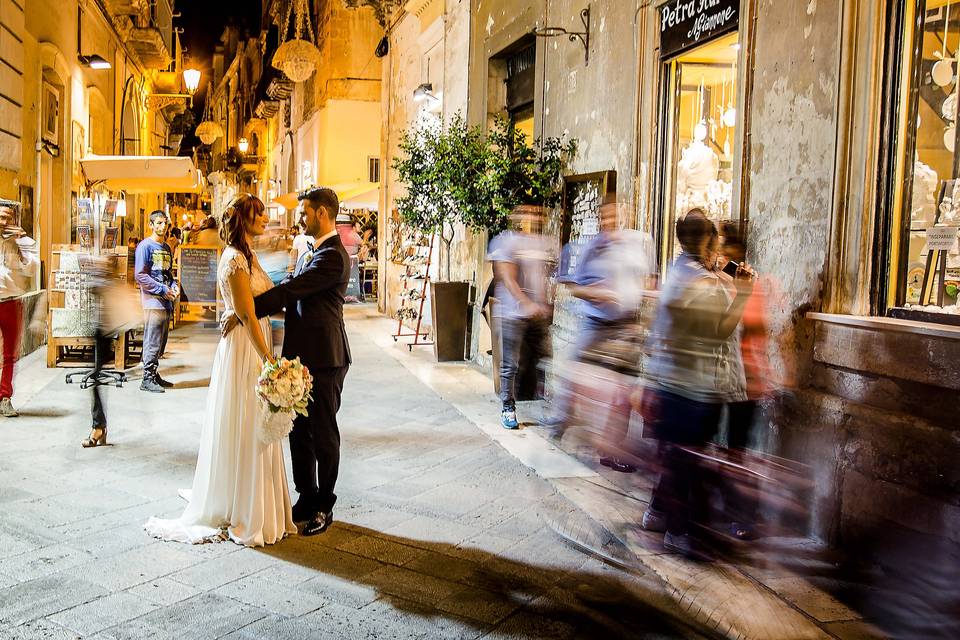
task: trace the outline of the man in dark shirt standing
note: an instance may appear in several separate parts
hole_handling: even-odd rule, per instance
[[[149,215],[152,234],[138,244],[135,254],[135,276],[141,291],[141,299],[145,314],[142,356],[143,380],[140,389],[155,393],[162,393],[173,384],[162,379],[158,372],[159,357],[164,351],[168,337],[170,314],[173,308],[173,301],[179,296],[179,288],[172,278],[172,251],[164,241],[169,221],[163,210],[155,210]]]

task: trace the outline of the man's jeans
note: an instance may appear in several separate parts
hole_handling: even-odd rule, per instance
[[[522,346],[525,340],[533,354],[533,365],[537,367],[541,360],[551,356],[550,335],[550,322],[546,320],[500,318],[501,361],[500,366],[500,398],[504,410],[513,410],[515,406],[515,390],[516,380],[519,369],[519,360]]]
[[[164,309],[145,309],[144,333],[142,354],[143,380],[156,380],[159,360],[165,349],[169,331],[169,316],[170,312]]]

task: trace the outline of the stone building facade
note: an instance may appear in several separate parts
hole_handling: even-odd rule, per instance
[[[932,114],[925,103],[955,95],[956,79],[943,78],[942,93],[934,93],[933,56],[923,38],[945,28],[942,2],[882,2],[723,0],[696,3],[685,0],[595,0],[589,3],[589,48],[568,37],[534,37],[533,30],[584,32],[583,3],[573,0],[440,0],[396,6],[385,25],[391,52],[384,58],[383,165],[390,167],[400,133],[419,117],[412,93],[424,81],[443,88],[441,118],[464,109],[471,123],[483,124],[511,108],[503,61],[520,51],[533,60],[532,113],[535,135],[576,137],[581,146],[570,173],[615,172],[615,192],[633,211],[628,224],[652,233],[663,272],[677,252],[671,229],[678,213],[693,205],[707,207],[715,218],[741,225],[749,234],[749,261],[776,286],[770,307],[771,360],[779,379],[794,392],[770,401],[765,426],[771,450],[808,464],[815,481],[811,535],[852,546],[889,523],[958,541],[960,473],[955,462],[960,444],[952,402],[957,392],[959,331],[946,316],[912,312],[901,247],[922,267],[914,237],[925,231],[910,227],[910,184],[931,175],[908,160],[949,166],[940,137],[910,130],[940,117],[949,128],[957,113]],[[491,274],[484,260],[487,238],[460,232],[454,246],[455,278],[470,280],[481,294]],[[389,265],[389,248],[381,248],[381,309],[392,315],[398,306],[399,268]],[[389,237],[389,216],[402,186],[386,171],[381,201],[381,238]],[[475,317],[472,356],[484,364],[483,322]],[[939,282],[946,286],[957,258],[949,257]],[[913,42],[927,59],[915,60],[905,53]],[[951,49],[960,37],[947,23]],[[954,183],[943,178],[940,193]]]
[[[78,160],[89,153],[104,155],[167,155],[168,127],[173,117],[187,106],[183,98],[174,104],[155,100],[155,94],[175,92],[180,85],[167,70],[178,51],[172,24],[173,6],[171,0],[161,0],[151,5],[110,0],[103,2],[76,1],[69,2],[6,0],[0,8],[0,197],[22,201],[24,208],[21,224],[39,243],[43,267],[35,285],[38,291],[47,285],[52,246],[76,240],[71,213],[74,199],[86,189]],[[127,198],[128,214],[124,236],[140,236],[143,228],[141,212],[164,206],[163,194],[143,194]],[[96,54],[111,64],[111,69],[94,69],[80,59]]]

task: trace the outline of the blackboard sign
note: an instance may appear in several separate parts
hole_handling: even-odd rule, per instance
[[[350,256],[350,266],[349,277],[345,297],[349,301],[361,301],[362,295],[359,271],[359,261],[357,256]]]
[[[181,286],[181,301],[185,303],[214,305],[218,302],[217,289],[217,269],[219,258],[219,247],[213,246],[192,246],[186,245],[180,247],[179,277]]]
[[[661,57],[667,58],[704,43],[716,37],[738,29],[740,0],[673,0],[662,7],[660,15],[660,45]]]

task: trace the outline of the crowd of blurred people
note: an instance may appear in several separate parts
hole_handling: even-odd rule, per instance
[[[557,254],[553,240],[544,233],[546,218],[542,207],[520,206],[513,211],[510,229],[491,241],[489,255],[494,274],[494,313],[499,351],[501,423],[505,429],[519,429],[516,399],[518,372],[525,367],[551,368],[553,399],[549,411],[538,420],[556,444],[575,426],[598,451],[600,465],[629,474],[641,467],[656,475],[649,507],[638,519],[646,530],[663,533],[664,548],[701,560],[710,558],[710,542],[717,536],[744,542],[763,534],[760,519],[761,483],[774,459],[748,447],[756,438],[760,401],[774,390],[767,354],[766,286],[746,261],[746,244],[737,224],[726,222],[720,228],[701,210],[694,208],[676,222],[675,236],[680,250],[657,291],[653,242],[648,234],[625,228],[624,207],[611,197],[600,202],[598,228],[593,235],[570,242]],[[557,287],[564,287],[576,304],[561,311],[576,315],[577,325],[569,358],[552,359],[551,345]],[[804,485],[792,465],[777,462],[787,493]],[[642,441],[655,441],[652,457]],[[526,345],[529,361],[521,362],[522,345]]]

